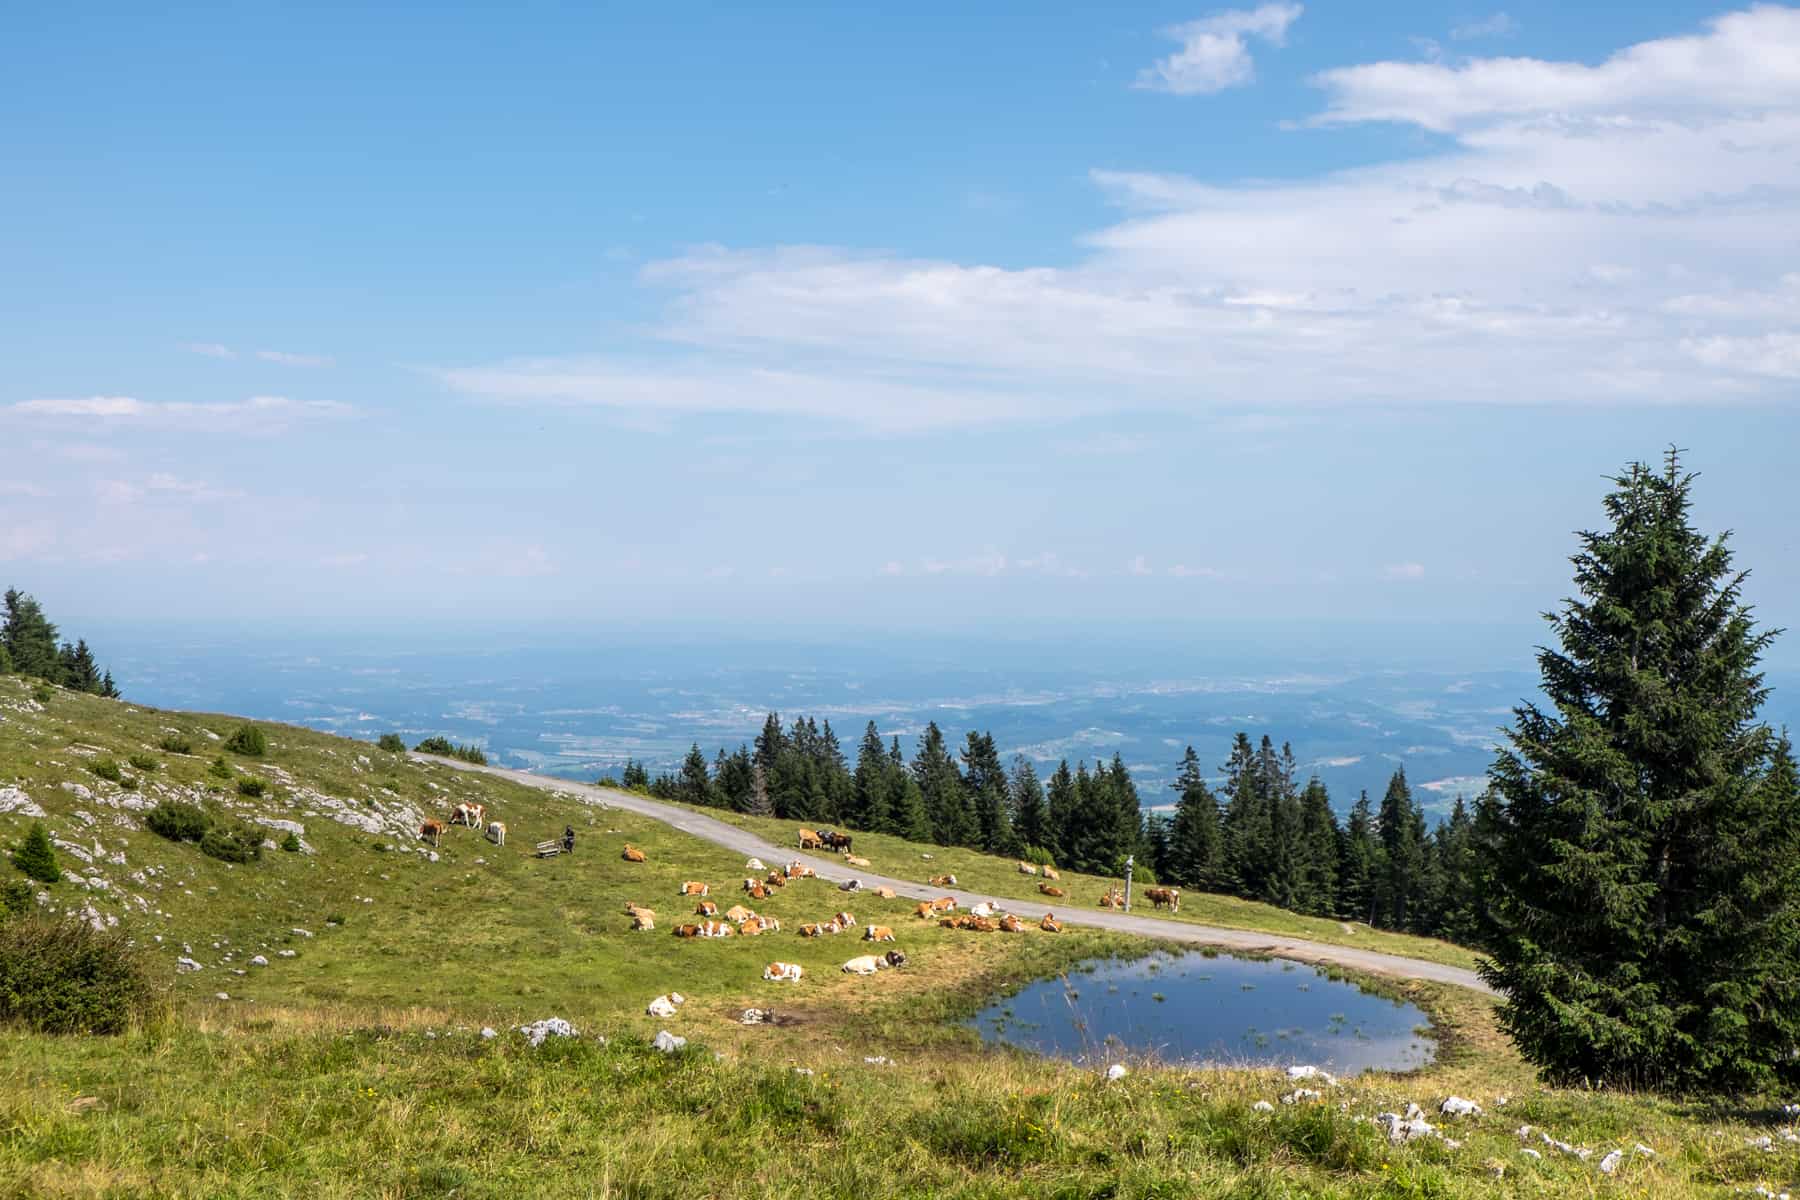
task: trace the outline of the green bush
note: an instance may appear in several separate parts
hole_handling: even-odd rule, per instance
[[[140,753],[129,755],[128,760],[129,765],[140,771],[151,772],[158,770],[160,765],[156,759],[149,755]]]
[[[264,734],[257,726],[246,724],[237,728],[224,743],[226,749],[238,754],[249,757],[263,757],[267,752],[267,742]]]
[[[94,761],[89,768],[94,775],[114,783],[121,783],[123,777],[121,769],[115,760],[109,758]]]
[[[0,1022],[19,1025],[44,1033],[116,1033],[148,1023],[166,1011],[167,997],[153,982],[147,958],[131,947],[124,929],[95,930],[79,922],[31,915],[0,923]]]
[[[381,750],[396,753],[405,753],[406,747],[402,738],[396,733],[388,733],[381,735],[377,745]]]
[[[209,775],[222,780],[230,780],[234,775],[235,771],[223,755],[219,755],[209,764],[208,771]]]
[[[54,689],[47,684],[40,683],[34,687],[32,694],[34,699],[40,704],[49,704],[54,697]]]
[[[434,736],[422,740],[415,748],[417,752],[447,757],[453,757],[477,765],[486,765],[487,761],[485,754],[478,746],[454,744],[443,736]]]
[[[244,796],[254,798],[262,798],[268,790],[268,782],[258,777],[250,776],[238,780],[236,786],[238,793]]]
[[[294,832],[289,831],[281,843],[281,849],[286,852],[293,853],[299,852],[302,848],[300,839]]]
[[[203,853],[222,861],[233,863],[246,863],[261,857],[262,832],[254,827],[242,824],[227,825],[215,824],[200,839],[200,848]]]
[[[171,734],[163,737],[160,741],[159,745],[162,750],[168,753],[186,755],[192,753],[192,744],[187,738],[176,734]]]
[[[43,883],[53,883],[60,879],[60,869],[56,863],[55,854],[46,830],[41,821],[34,821],[20,847],[14,851],[12,857],[14,865],[28,877]]]
[[[22,879],[9,879],[0,883],[0,922],[35,911],[35,899],[36,889],[30,881]]]
[[[211,826],[211,819],[207,812],[198,806],[184,802],[166,799],[161,801],[145,815],[145,824],[154,832],[173,841],[199,842]]]

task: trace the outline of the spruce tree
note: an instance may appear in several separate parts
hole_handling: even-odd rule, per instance
[[[1016,755],[1010,784],[1014,802],[1014,830],[1024,846],[1037,851],[1050,852],[1049,820],[1043,787],[1031,762],[1022,755]]]
[[[889,790],[890,827],[885,831],[915,842],[931,841],[931,825],[923,794],[914,775],[907,767],[897,737],[892,739],[889,753]]]
[[[1800,791],[1789,740],[1757,719],[1767,691],[1757,665],[1775,634],[1755,627],[1725,536],[1706,537],[1690,521],[1692,477],[1671,450],[1661,468],[1628,466],[1604,501],[1608,528],[1581,533],[1573,562],[1576,595],[1547,617],[1558,645],[1538,652],[1546,705],[1521,704],[1490,774],[1500,797],[1484,976],[1504,995],[1500,1021],[1523,1053],[1549,1079],[1692,1091],[1746,1092],[1800,1084]]]
[[[1339,874],[1338,912],[1341,917],[1370,924],[1375,924],[1378,882],[1383,872],[1381,848],[1375,833],[1376,819],[1366,790],[1363,790],[1352,810],[1344,835],[1344,847]]]
[[[1422,821],[1415,804],[1402,766],[1391,777],[1379,810],[1378,835],[1382,849],[1382,869],[1376,884],[1376,923],[1391,929],[1406,929],[1413,914],[1412,904],[1422,876],[1425,851]]]
[[[1270,814],[1257,754],[1245,733],[1240,732],[1235,736],[1230,757],[1225,765],[1224,805],[1221,819],[1224,877],[1230,889],[1240,896],[1261,896],[1267,875]]]
[[[692,804],[709,806],[714,803],[713,788],[708,772],[707,761],[697,743],[693,743],[683,762],[678,781],[678,795],[681,800]]]
[[[44,883],[53,883],[60,879],[60,871],[50,839],[41,821],[34,821],[21,845],[12,853],[14,866],[31,879]]]
[[[1159,868],[1159,873],[1186,887],[1213,890],[1221,888],[1221,849],[1218,804],[1202,774],[1199,758],[1193,746],[1188,745],[1176,779],[1170,786],[1179,793],[1174,817],[1168,832],[1168,868]]]
[[[5,647],[16,673],[61,683],[61,665],[57,641],[57,629],[45,616],[36,599],[11,588],[4,595],[4,622],[0,626],[0,644]]]
[[[970,730],[962,755],[964,790],[976,827],[973,846],[991,854],[1014,856],[1020,847],[1011,825],[1011,799],[1008,780],[991,733],[978,734]]]
[[[1066,758],[1061,760],[1052,775],[1046,790],[1047,820],[1047,836],[1051,842],[1046,847],[1058,863],[1068,863],[1071,857],[1069,848],[1073,839],[1073,825],[1076,819],[1076,802],[1074,778]]]
[[[1315,776],[1310,780],[1299,801],[1299,857],[1301,869],[1300,911],[1325,917],[1336,910],[1341,835],[1326,786]]]
[[[975,836],[976,826],[969,810],[961,776],[947,749],[943,734],[935,722],[930,722],[921,737],[912,768],[932,827],[932,839],[941,845],[970,845]]]
[[[1434,908],[1432,934],[1454,942],[1468,944],[1477,940],[1478,880],[1473,816],[1460,793],[1456,798],[1449,818],[1438,827],[1433,849],[1438,865],[1440,888]]]
[[[859,747],[852,788],[850,810],[844,816],[850,827],[880,832],[890,832],[892,789],[888,754],[875,723],[872,719],[867,724]]]

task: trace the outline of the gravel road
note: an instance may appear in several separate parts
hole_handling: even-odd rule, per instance
[[[821,878],[838,882],[855,877],[867,888],[888,885],[899,895],[921,900],[951,894],[964,906],[995,898],[956,889],[940,888],[848,867],[840,858],[811,855],[775,845],[746,830],[688,809],[636,794],[493,766],[475,766],[459,760],[413,755],[420,759],[501,778],[647,816],[707,841],[775,866],[797,860],[813,868]],[[1394,977],[1447,983],[1493,995],[1493,991],[1472,970],[1390,954],[1271,934],[1194,924],[1154,916],[1105,910],[1064,910],[1057,917],[1064,923],[1260,954]]]

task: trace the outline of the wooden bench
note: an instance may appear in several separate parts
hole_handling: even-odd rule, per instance
[[[537,857],[542,858],[552,857],[562,853],[562,839],[553,839],[537,843],[535,848]]]

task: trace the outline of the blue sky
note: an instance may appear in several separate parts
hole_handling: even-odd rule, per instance
[[[1800,8],[1690,5],[1114,5],[518,6],[369,13],[354,6],[13,6],[0,16],[0,356],[0,572],[70,618],[267,616],[365,626],[513,621],[1002,628],[1228,620],[1528,623],[1566,590],[1570,530],[1595,522],[1605,473],[1678,442],[1703,474],[1700,519],[1733,530],[1766,618],[1800,623],[1799,489],[1789,463],[1800,432]]]

